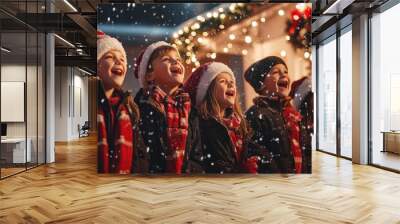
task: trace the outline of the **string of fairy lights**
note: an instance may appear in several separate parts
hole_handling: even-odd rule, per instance
[[[239,23],[251,17],[256,7],[262,6],[262,3],[253,4],[233,3],[215,9],[199,16],[191,20],[173,34],[172,45],[176,47],[181,53],[184,60],[187,65],[191,65],[195,68],[201,65],[196,55],[201,48],[203,49],[210,44],[210,38],[211,38],[217,35],[222,31],[226,31],[231,26]],[[222,52],[226,53],[230,52],[236,43],[243,43],[244,46],[250,46],[254,42],[255,38],[250,31],[253,29],[257,29],[259,25],[267,22],[267,18],[265,14],[260,14],[257,18],[253,18],[242,28],[240,33],[227,33],[227,38],[226,45],[218,46]],[[308,4],[300,3],[296,5],[296,11],[303,12],[309,8]],[[216,51],[210,51],[205,54],[206,58],[216,59],[217,55]],[[304,59],[311,59],[311,55],[310,50],[305,47]],[[301,19],[297,13],[294,18],[291,15],[290,19],[296,23],[297,21]],[[279,16],[285,16],[285,10],[279,9],[277,12]],[[244,56],[248,54],[249,50],[245,48],[239,52]],[[294,36],[289,34],[285,36],[287,41],[291,41]],[[287,54],[285,50],[281,50],[280,55],[285,58]],[[296,29],[301,29],[304,27],[296,27]],[[300,33],[304,35],[304,31]],[[269,38],[268,33],[266,38]]]

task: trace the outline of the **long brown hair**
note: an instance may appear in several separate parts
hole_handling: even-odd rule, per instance
[[[140,118],[140,113],[139,109],[137,105],[134,101],[134,99],[130,92],[125,92],[125,99],[123,103],[124,103],[126,107],[128,107],[129,112],[131,117],[132,123],[133,123],[132,126],[138,122]]]
[[[205,97],[199,106],[199,111],[201,118],[205,119],[206,120],[211,118],[215,118],[220,121],[222,119],[220,116],[220,106],[216,98],[216,93],[215,95],[216,89],[217,79],[215,78],[211,83],[207,90]],[[236,94],[235,101],[235,102],[232,108],[233,112],[241,119],[241,121],[239,130],[244,140],[248,137],[250,131],[247,124],[246,120],[241,109],[239,99],[237,95]]]

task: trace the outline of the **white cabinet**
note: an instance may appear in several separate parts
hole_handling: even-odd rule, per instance
[[[2,151],[8,151],[12,152],[12,163],[20,163],[31,162],[31,156],[32,158],[31,150],[32,142],[30,138],[26,139],[26,143],[24,138],[8,138],[6,139],[2,139],[1,142]],[[25,144],[27,143],[26,152],[25,149]]]

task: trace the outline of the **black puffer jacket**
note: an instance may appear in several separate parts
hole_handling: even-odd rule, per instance
[[[300,113],[302,117],[299,125],[300,127],[300,144],[302,151],[302,173],[311,173],[312,169],[312,162],[311,153],[312,145],[313,123],[313,94],[311,86],[311,82],[310,77],[306,76],[292,83],[290,95],[294,100],[294,105]]]
[[[234,173],[239,172],[238,162],[235,156],[233,144],[229,136],[227,128],[215,119],[213,118],[207,119],[207,120],[200,118],[200,132],[203,145],[204,159],[204,169],[206,173]]]
[[[311,173],[312,171],[312,157],[311,153],[312,145],[313,121],[313,93],[311,92],[307,94],[302,104],[300,105],[299,110],[303,118],[300,123],[300,143],[302,150],[302,173]]]
[[[290,144],[289,133],[286,127],[282,112],[284,104],[278,101],[274,101],[270,100],[265,97],[258,97],[254,99],[254,105],[247,110],[246,114],[246,118],[253,132],[252,141],[257,144],[263,149],[264,153],[260,154],[261,160],[259,167],[258,172],[263,173],[294,173],[294,161]],[[267,158],[268,153],[273,158]]]
[[[143,138],[144,143],[146,146],[145,151],[147,152],[149,159],[149,173],[161,173],[166,171],[166,163],[165,156],[168,150],[167,141],[167,131],[166,133],[167,126],[165,114],[158,109],[151,103],[149,98],[143,92],[141,88],[135,97],[135,102],[138,104],[141,116],[140,123],[139,121],[140,132]],[[202,172],[202,151],[198,126],[199,120],[195,113],[189,113],[189,127],[186,145],[184,161],[182,169],[182,173],[197,173]]]
[[[203,143],[204,169],[206,173],[239,173],[248,172],[244,166],[243,166],[246,159],[252,156],[258,156],[263,153],[257,145],[252,143],[249,139],[243,137],[243,149],[240,161],[236,158],[233,143],[229,137],[228,130],[223,124],[214,118],[204,119],[200,117],[199,120],[201,138]],[[266,158],[270,158],[270,156],[265,154]]]

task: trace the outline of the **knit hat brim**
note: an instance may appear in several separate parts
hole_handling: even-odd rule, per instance
[[[98,31],[97,34],[97,61],[99,61],[103,56],[103,55],[112,50],[115,50],[121,52],[124,58],[125,62],[126,63],[127,63],[127,59],[126,52],[121,42],[114,38],[100,31]]]
[[[145,77],[150,58],[154,51],[158,48],[165,46],[173,47],[173,46],[163,41],[158,41],[148,46],[142,54],[138,57],[137,66],[137,77],[139,80],[139,84],[142,89],[144,86],[145,81]]]
[[[244,76],[245,80],[251,85],[256,92],[260,91],[262,88],[264,84],[264,79],[267,74],[271,71],[272,67],[273,67],[278,64],[283,64],[287,69],[287,66],[283,59],[279,57],[274,56],[270,56],[256,62],[253,64],[245,71]]]
[[[186,91],[190,94],[193,102],[192,103],[198,107],[204,99],[208,89],[213,80],[221,73],[225,72],[231,75],[232,79],[235,80],[235,76],[232,70],[226,65],[222,63],[218,62],[212,62],[203,65],[196,69],[185,83],[184,87]]]

